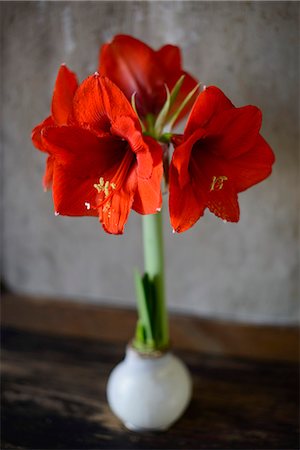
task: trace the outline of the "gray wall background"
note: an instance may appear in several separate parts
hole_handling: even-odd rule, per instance
[[[206,84],[217,84],[237,106],[254,103],[263,110],[263,134],[273,148],[277,159],[271,178],[240,195],[241,219],[238,224],[225,224],[208,212],[193,229],[181,235],[172,235],[165,207],[166,275],[170,309],[205,315],[255,322],[295,322],[299,316],[299,117],[298,113],[299,91],[299,2],[128,2],[43,2],[1,3],[2,31],[2,84],[2,229],[2,271],[5,282],[13,291],[63,297],[100,303],[134,305],[132,266],[142,267],[141,217],[132,212],[124,237],[115,237],[104,234],[96,219],[54,217],[50,193],[44,193],[40,184],[46,157],[33,148],[30,139],[31,128],[48,115],[53,86],[59,65],[64,62],[78,74],[80,80],[96,70],[99,46],[118,33],[128,33],[145,41],[155,48],[169,42],[182,47],[185,68]]]

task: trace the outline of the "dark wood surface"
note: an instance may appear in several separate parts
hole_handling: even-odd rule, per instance
[[[105,306],[98,307],[87,303],[67,301],[60,299],[51,299],[10,294],[6,293],[1,300],[2,321],[5,325],[39,333],[45,333],[56,336],[61,335],[96,339],[113,343],[125,343],[131,339],[136,323],[136,314],[134,310]],[[183,315],[171,314],[170,319],[171,334],[173,347],[177,349],[227,356],[238,356],[260,360],[277,360],[298,362],[299,358],[299,326],[257,325]]]
[[[112,310],[93,307],[89,319],[83,315],[81,323],[79,314],[74,324],[74,309],[90,310],[78,305],[64,305],[66,325],[55,332],[41,325],[48,320],[41,312],[41,304],[33,300],[8,296],[3,300],[2,355],[2,414],[2,448],[43,449],[267,449],[299,449],[298,420],[298,366],[296,349],[298,345],[297,328],[278,328],[277,340],[283,340],[287,347],[287,357],[272,347],[276,341],[276,327],[266,327],[270,330],[269,342],[261,327],[250,327],[246,333],[242,326],[234,327],[236,340],[244,339],[244,356],[238,346],[231,350],[228,341],[221,352],[222,344],[217,342],[229,333],[225,330],[231,324],[204,321],[207,334],[211,333],[211,339],[200,350],[181,342],[181,347],[175,345],[178,338],[188,332],[187,324],[189,317],[182,318],[182,330],[180,331],[181,317],[175,316],[175,333],[174,346],[177,354],[184,360],[190,369],[194,383],[194,392],[191,404],[183,417],[168,432],[138,434],[127,431],[111,413],[105,400],[105,385],[110,370],[122,359],[126,342],[130,336],[134,315],[133,311],[123,310],[123,317],[121,338],[112,338],[110,332],[106,333],[108,314],[112,320],[108,326],[116,331]],[[59,315],[60,308],[48,301],[44,311],[50,322]],[[88,320],[102,330],[100,334],[83,331]],[[27,304],[27,313],[10,310],[12,303],[15,307],[19,302]],[[259,336],[263,350],[258,348],[255,356],[253,343],[247,342],[246,336],[256,336],[256,346],[259,347]],[[195,330],[202,321],[196,326],[197,319],[190,318]],[[269,345],[271,357],[264,357]],[[25,317],[29,310],[31,319]],[[24,314],[24,321],[17,317]]]

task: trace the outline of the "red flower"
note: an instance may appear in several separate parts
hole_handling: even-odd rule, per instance
[[[235,222],[239,221],[239,209],[237,193],[243,191],[266,178],[271,172],[271,167],[274,161],[273,151],[259,133],[262,118],[260,110],[253,106],[247,106],[240,108],[235,108],[228,98],[217,87],[209,87],[199,95],[190,114],[181,142],[177,141],[170,168],[170,197],[169,201],[171,221],[174,231],[181,232],[187,230],[202,216],[206,207],[217,216],[227,221]]]
[[[165,84],[171,90],[182,75],[185,75],[185,79],[174,104],[171,113],[177,109],[191,90],[197,85],[197,81],[188,74],[182,70],[180,50],[178,47],[171,45],[166,45],[156,52],[144,43],[130,36],[124,35],[116,35],[112,42],[104,45],[100,48],[99,65],[99,70],[100,74],[109,78],[121,89],[130,101],[132,94],[136,92],[136,100],[137,110],[141,118],[145,117],[149,114],[157,115],[161,109],[166,99],[166,93]],[[192,105],[192,99],[183,110],[179,117],[179,120],[186,115]]]
[[[105,231],[115,234],[122,234],[131,208],[142,214],[154,214],[161,206],[161,195],[160,186],[162,175],[162,158],[160,145],[151,138],[144,138],[138,118],[122,92],[111,81],[96,74],[83,81],[73,98],[73,124],[69,126],[53,127],[44,128],[42,132],[42,143],[54,159],[53,192],[54,205],[57,213],[70,216],[98,215]]]
[[[42,130],[46,127],[53,126],[67,125],[70,121],[72,109],[72,104],[73,98],[78,86],[76,75],[72,72],[64,65],[62,65],[59,70],[56,81],[52,100],[51,111],[51,115],[33,129],[32,134],[32,140],[35,147],[44,152],[48,152],[47,151],[41,137]],[[43,184],[46,190],[51,187],[53,175],[53,165],[54,161],[52,156],[49,156],[47,160],[45,173],[43,180]]]

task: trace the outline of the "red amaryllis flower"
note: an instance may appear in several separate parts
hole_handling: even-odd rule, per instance
[[[206,207],[217,216],[227,221],[238,222],[239,216],[238,193],[263,180],[271,173],[271,167],[274,161],[273,151],[259,133],[261,126],[262,115],[259,109],[253,106],[247,106],[240,108],[235,108],[228,98],[217,87],[209,87],[201,93],[195,103],[191,112],[183,135],[179,142],[175,142],[176,147],[173,156],[170,169],[170,197],[169,201],[171,221],[174,231],[181,232],[187,230],[202,216]]]
[[[121,89],[129,100],[134,93],[136,93],[136,106],[140,117],[145,117],[149,114],[157,115],[161,109],[166,99],[166,93],[165,84],[171,90],[182,75],[185,75],[185,79],[174,104],[171,113],[177,110],[187,95],[197,85],[197,81],[181,68],[181,57],[179,48],[172,45],[165,45],[160,50],[155,51],[144,43],[130,36],[124,35],[116,35],[111,43],[104,44],[100,50],[99,65],[99,70],[100,74],[108,77]],[[186,115],[192,105],[192,99],[182,111],[177,121]]]
[[[70,122],[72,110],[72,104],[73,98],[78,86],[76,75],[67,68],[66,65],[62,65],[59,70],[56,80],[52,101],[51,110],[51,115],[33,129],[32,134],[32,141],[36,148],[44,152],[48,152],[42,140],[41,135],[42,131],[45,127],[66,125]],[[43,179],[44,188],[47,189],[51,187],[53,175],[53,157],[50,155],[47,160],[45,173]]]
[[[73,100],[73,126],[47,127],[42,132],[42,143],[54,159],[53,192],[54,205],[57,213],[70,216],[98,215],[105,231],[115,234],[122,234],[131,208],[142,214],[154,214],[161,206],[161,199],[162,158],[160,145],[150,137],[143,137],[138,118],[122,92],[108,79],[95,74],[84,81],[78,89]]]

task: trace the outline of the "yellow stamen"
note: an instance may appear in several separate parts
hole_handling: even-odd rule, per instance
[[[226,176],[213,176],[212,181],[210,188],[210,191],[219,190],[223,189],[224,181],[228,180],[228,177]]]
[[[116,189],[116,185],[115,183],[111,183],[107,180],[106,182],[103,177],[100,177],[99,179],[99,183],[93,185],[94,187],[97,191],[99,193],[103,192],[104,194],[105,199],[111,194],[111,190],[115,190]]]
[[[111,206],[111,202],[109,198],[112,194],[112,191],[116,189],[116,185],[115,183],[111,183],[107,180],[106,182],[103,177],[99,177],[99,183],[95,184],[94,183],[94,187],[97,191],[99,195],[102,191],[104,194],[104,199],[101,203],[103,206],[103,213],[108,213],[108,217],[110,218],[111,214],[110,210]]]

